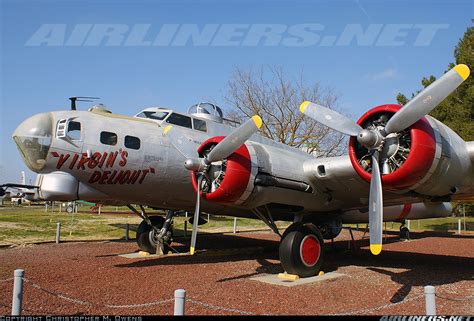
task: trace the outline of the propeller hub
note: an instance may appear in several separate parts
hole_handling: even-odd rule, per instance
[[[206,166],[202,159],[187,159],[184,164],[185,168],[189,170],[197,172],[201,172],[205,170],[206,168]]]
[[[359,133],[357,137],[357,140],[360,144],[369,149],[380,145],[382,141],[382,138],[377,132],[366,129],[362,129]]]

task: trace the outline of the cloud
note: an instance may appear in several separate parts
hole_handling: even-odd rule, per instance
[[[368,74],[367,77],[368,78],[371,80],[375,81],[377,80],[392,79],[397,77],[398,75],[398,73],[396,69],[392,68],[389,68],[377,73]]]

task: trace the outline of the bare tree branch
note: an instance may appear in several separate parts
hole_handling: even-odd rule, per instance
[[[261,129],[261,135],[294,147],[303,149],[309,153],[319,157],[335,156],[343,154],[346,150],[346,138],[341,134],[321,125],[300,113],[299,106],[305,100],[311,101],[333,109],[337,108],[337,101],[338,97],[331,88],[322,88],[319,83],[307,84],[302,73],[296,80],[292,80],[286,75],[281,67],[262,67],[257,70],[243,70],[239,68],[235,69],[228,84],[228,91],[224,98],[229,107],[227,113],[232,120],[242,121],[256,114],[262,117],[264,125]]]

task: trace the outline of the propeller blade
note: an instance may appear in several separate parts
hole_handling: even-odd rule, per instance
[[[358,124],[351,119],[335,111],[317,104],[306,101],[300,105],[300,111],[304,114],[316,121],[326,126],[346,135],[353,136],[357,136],[362,129]]]
[[[175,129],[171,130],[173,126],[169,124],[163,131],[163,136],[168,137],[172,145],[187,159],[192,159],[198,157],[197,150],[197,145],[190,139],[184,136],[180,131]]]
[[[370,237],[370,250],[373,255],[377,255],[381,252],[382,248],[382,239],[383,211],[383,199],[382,184],[379,165],[379,153],[376,149],[372,156],[372,169],[370,186],[369,205],[369,215]]]
[[[262,119],[256,115],[237,128],[227,136],[219,143],[213,148],[207,157],[208,162],[212,162],[219,161],[224,159],[230,155],[249,139],[253,134],[257,132],[262,125]]]
[[[469,77],[470,71],[468,67],[463,64],[459,64],[450,70],[422,91],[411,100],[390,119],[385,127],[386,134],[398,132],[407,128],[429,113],[445,99],[450,94],[465,80]]]
[[[195,213],[194,212],[193,223],[192,234],[191,238],[190,253],[193,256],[195,252],[195,248],[197,239],[198,225],[200,213],[200,202],[201,194],[200,196],[201,188],[202,176],[198,176],[197,187],[197,195]]]

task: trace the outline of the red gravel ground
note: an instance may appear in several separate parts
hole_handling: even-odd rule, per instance
[[[127,315],[148,314],[169,315],[173,313],[173,291],[183,287],[187,292],[186,314],[302,314],[306,315],[327,314],[424,314],[423,285],[434,285],[438,295],[445,297],[437,299],[437,313],[442,314],[473,315],[474,235],[457,236],[444,234],[412,233],[413,241],[399,242],[396,234],[390,235],[381,255],[374,257],[368,252],[367,239],[358,241],[359,250],[348,250],[348,232],[344,231],[334,244],[327,243],[327,254],[323,268],[324,272],[336,271],[346,275],[336,279],[292,287],[285,287],[258,282],[249,279],[257,274],[282,272],[278,259],[278,237],[268,232],[251,233],[199,235],[198,246],[201,250],[195,257],[181,256],[129,259],[116,255],[137,251],[135,242],[82,242],[34,245],[0,249],[0,314],[9,315],[12,295],[12,280],[13,269],[25,268],[24,314],[104,314]],[[179,251],[186,251],[189,239],[174,244]],[[226,254],[218,251],[226,248],[238,249]],[[453,301],[445,298],[457,299],[471,296],[471,300]],[[361,239],[362,233],[355,232],[356,239]],[[138,304],[145,305],[126,307],[112,307]]]

